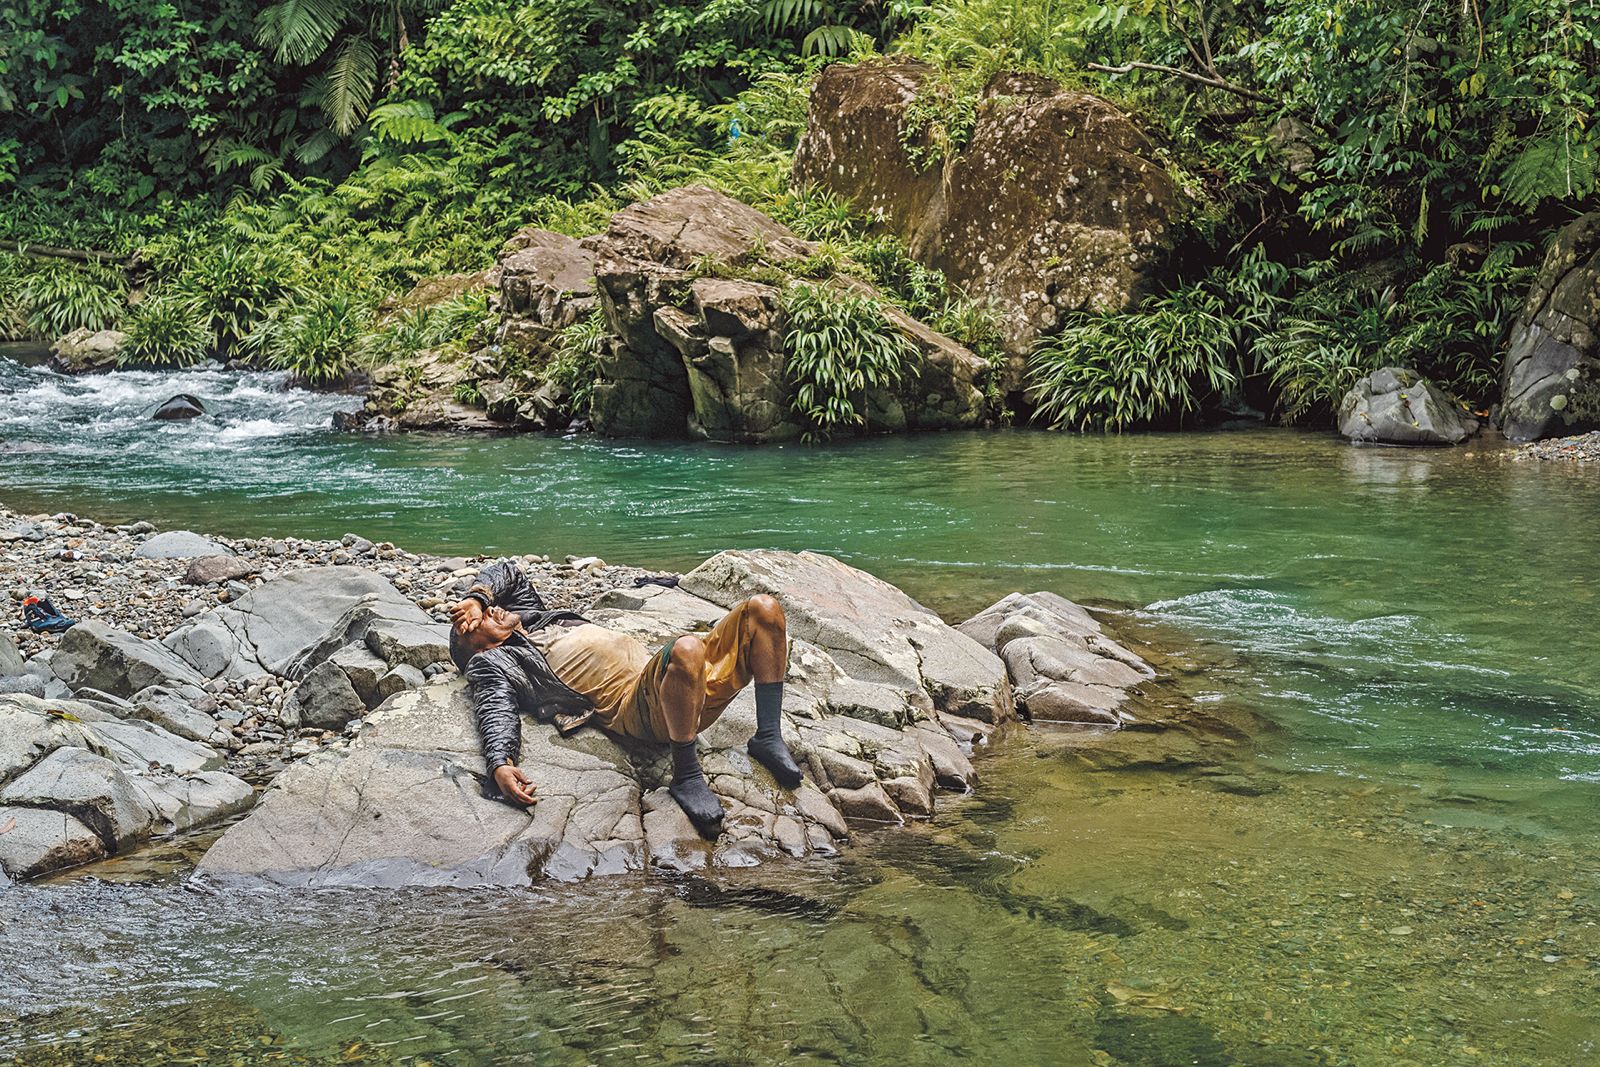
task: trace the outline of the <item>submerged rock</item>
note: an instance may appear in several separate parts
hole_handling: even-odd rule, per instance
[[[524,885],[543,878],[567,880],[653,867],[677,870],[750,865],[782,856],[832,855],[855,822],[867,827],[931,815],[938,788],[966,790],[975,776],[955,730],[945,729],[941,715],[958,712],[1004,719],[1012,710],[1001,661],[887,583],[817,554],[722,553],[697,569],[690,590],[656,587],[619,591],[596,604],[589,617],[653,644],[679,633],[707,628],[734,602],[779,583],[792,634],[791,671],[785,693],[786,734],[808,777],[797,790],[783,790],[743,752],[754,727],[754,696],[748,688],[700,738],[703,765],[728,814],[716,842],[703,841],[663,790],[671,771],[665,747],[616,739],[590,728],[564,740],[548,725],[525,721],[520,762],[534,780],[539,803],[527,810],[493,799],[465,683],[453,676],[390,698],[367,717],[353,746],[316,755],[281,774],[249,817],[226,832],[202,860],[200,871],[226,881],[288,885]]]
[[[1340,405],[1338,423],[1340,432],[1354,442],[1421,445],[1458,445],[1478,430],[1477,420],[1467,415],[1461,405],[1443,390],[1409,370],[1387,367],[1374,372],[1362,380],[1347,393]]]
[[[1518,441],[1577,434],[1600,427],[1600,212],[1589,212],[1562,228],[1550,246],[1511,337],[1503,369],[1500,419],[1504,435]]]

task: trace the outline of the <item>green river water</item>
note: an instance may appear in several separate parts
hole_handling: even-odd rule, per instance
[[[226,533],[325,536],[354,531],[432,552],[576,552],[677,569],[726,547],[818,548],[888,578],[955,619],[1014,589],[1049,589],[1088,603],[1167,670],[1146,710],[1185,727],[1096,738],[1054,729],[1019,731],[980,759],[981,787],[925,825],[867,835],[835,865],[770,866],[698,883],[643,876],[523,893],[234,893],[183,881],[182,842],[156,863],[119,862],[0,896],[0,1055],[25,1063],[714,1063],[1210,1065],[1600,1063],[1600,656],[1596,656],[1600,471],[1510,461],[1488,445],[1447,451],[1353,449],[1326,435],[1272,430],[1102,438],[1000,431],[763,450],[542,438],[347,437],[320,428],[345,399],[284,391],[264,375],[121,375],[71,381],[0,361],[0,503]],[[147,423],[142,412],[179,388],[201,394],[217,415],[177,427]]]

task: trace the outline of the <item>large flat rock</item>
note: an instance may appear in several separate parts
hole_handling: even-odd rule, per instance
[[[712,580],[694,584],[731,603],[769,588],[772,574],[796,578],[779,592],[793,626],[801,620],[809,637],[793,638],[784,706],[785,732],[808,778],[797,790],[782,790],[743,750],[756,725],[753,692],[745,690],[700,738],[703,766],[728,815],[718,840],[702,841],[663,790],[671,774],[666,747],[615,739],[592,728],[563,740],[549,726],[525,720],[520,763],[533,779],[540,802],[527,810],[492,799],[465,682],[453,676],[391,697],[369,715],[353,745],[320,753],[280,775],[251,814],[224,834],[199,864],[202,874],[228,883],[289,886],[526,885],[544,879],[569,880],[647,868],[686,870],[834,854],[854,830],[931,816],[939,789],[965,791],[975,779],[967,755],[971,732],[945,728],[930,692],[951,708],[1010,714],[1009,690],[1000,660],[885,583],[823,556],[725,552]],[[685,588],[614,591],[589,614],[596,620],[654,645],[675,634],[706,630],[726,612],[724,605]],[[834,659],[833,648],[847,649],[857,672],[890,679],[894,684],[858,678]],[[891,628],[893,640],[872,642],[872,626]]]
[[[330,654],[353,638],[352,632],[384,619],[427,625],[430,620],[382,576],[357,566],[326,566],[286,575],[252,589],[247,595],[211,611],[169,635],[163,643],[202,675],[241,678],[267,673],[288,676],[302,659],[317,650]]]
[[[203,684],[204,680],[194,668],[160,643],[143,639],[95,620],[82,621],[66,632],[49,664],[57,677],[74,691],[90,688],[126,699],[151,686],[178,684]]]

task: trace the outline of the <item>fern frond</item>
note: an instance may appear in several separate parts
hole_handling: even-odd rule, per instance
[[[348,0],[281,0],[263,9],[258,15],[256,23],[257,40],[274,50],[274,58],[279,62],[300,65],[310,64],[325,52],[350,13]]]

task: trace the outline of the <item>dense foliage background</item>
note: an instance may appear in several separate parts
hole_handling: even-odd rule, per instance
[[[0,239],[141,254],[134,281],[145,297],[130,308],[123,268],[0,254],[0,333],[50,338],[76,326],[122,324],[137,340],[137,359],[184,362],[220,351],[324,375],[466,331],[459,306],[435,322],[378,320],[379,302],[423,276],[484,266],[514,227],[533,221],[575,233],[593,231],[621,203],[686,180],[708,181],[796,225],[910,309],[977,343],[985,336],[983,316],[835,202],[788,189],[788,155],[803,124],[807,76],[818,63],[898,49],[936,66],[918,113],[943,150],[959,150],[980,88],[999,70],[1027,69],[1104,93],[1136,113],[1163,145],[1171,167],[1207,198],[1192,226],[1200,248],[1166,293],[1130,315],[1087,317],[1041,347],[1033,366],[1034,395],[1044,420],[1066,426],[1166,425],[1227,404],[1249,404],[1285,419],[1323,419],[1351,380],[1380,363],[1411,363],[1479,406],[1489,402],[1504,338],[1548,234],[1597,198],[1600,0],[1141,0],[1107,5],[1076,0],[742,0],[602,2],[598,0],[285,0],[264,7],[231,0],[19,0],[0,9]]]

